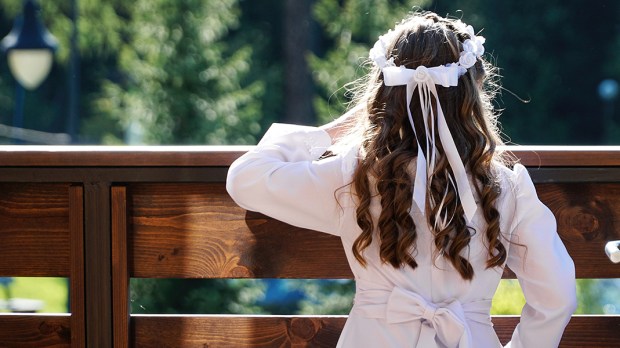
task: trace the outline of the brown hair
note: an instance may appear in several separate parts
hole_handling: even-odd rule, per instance
[[[417,265],[415,258],[417,231],[410,212],[412,205],[412,178],[409,170],[417,154],[417,142],[407,116],[406,108],[410,107],[417,133],[423,140],[426,134],[416,89],[410,106],[406,105],[405,86],[388,87],[383,84],[383,76],[377,67],[370,73],[359,100],[365,112],[360,130],[363,139],[360,148],[361,160],[354,173],[352,183],[357,199],[356,219],[362,232],[353,244],[353,254],[362,265],[367,265],[362,253],[376,236],[380,242],[379,253],[382,261],[398,268],[406,265],[415,269]],[[500,241],[499,213],[494,205],[501,191],[493,169],[493,162],[499,160],[496,146],[501,143],[491,101],[496,90],[494,68],[480,58],[460,79],[456,87],[436,87],[443,112],[466,169],[471,175],[487,225],[485,234],[488,250],[487,268],[501,266],[507,258],[506,249]],[[388,49],[396,64],[412,69],[422,65],[430,67],[457,62],[465,40],[470,38],[463,23],[458,20],[446,19],[429,12],[417,13],[401,22],[395,29],[395,40]],[[441,154],[427,192],[426,218],[438,252],[447,258],[464,279],[472,280],[474,273],[471,263],[460,254],[469,244],[473,230],[465,221],[463,210],[454,187],[447,184],[451,171],[439,140],[436,145]],[[379,196],[381,211],[375,222],[370,210],[372,196]],[[446,224],[436,224],[437,220],[446,215],[454,217]],[[443,206],[437,203],[446,197]]]

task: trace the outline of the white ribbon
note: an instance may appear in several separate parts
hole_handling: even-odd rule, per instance
[[[431,103],[431,97],[435,99],[437,107],[437,132],[449,164],[454,174],[454,181],[449,177],[449,182],[456,185],[460,201],[464,211],[467,222],[471,222],[477,210],[477,206],[467,174],[445,119],[440,103],[435,85],[440,85],[444,87],[457,86],[461,68],[456,64],[448,64],[450,65],[427,68],[423,65],[415,69],[408,69],[403,66],[386,66],[382,68],[385,86],[406,86],[407,110],[409,120],[418,144],[417,167],[414,184],[413,199],[421,212],[425,215],[427,184],[433,175],[437,159],[437,149],[435,145],[435,113]],[[416,87],[418,91],[426,134],[426,155],[422,150],[420,137],[416,131],[410,109],[411,100]],[[443,204],[443,200],[437,204]]]
[[[398,287],[391,289],[371,289],[362,290],[361,288],[369,285],[363,282],[356,284],[358,288],[355,299],[355,307],[352,313],[357,313],[368,318],[384,318],[388,324],[396,324],[420,321],[420,332],[416,347],[433,348],[445,347],[452,348],[473,348],[472,336],[468,321],[472,321],[477,323],[492,326],[489,314],[491,300],[476,301],[463,304],[457,300],[446,303],[437,304],[428,301],[417,293]]]

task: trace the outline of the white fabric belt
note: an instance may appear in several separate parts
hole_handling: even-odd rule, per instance
[[[443,347],[454,348],[472,348],[473,346],[468,320],[487,325],[492,326],[490,315],[491,300],[476,301],[462,304],[457,300],[440,304],[436,304],[426,300],[421,296],[414,292],[397,287],[390,289],[362,289],[358,284],[354,304],[356,312],[367,318],[378,318],[385,319],[390,324],[394,324],[415,321],[422,321],[421,329],[417,346],[427,348]],[[442,345],[438,345],[436,338],[440,341]]]

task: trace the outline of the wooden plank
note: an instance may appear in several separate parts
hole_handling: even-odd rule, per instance
[[[0,162],[4,166],[21,166],[84,167],[124,167],[157,166],[161,167],[180,166],[194,167],[199,166],[227,166],[244,153],[252,148],[248,146],[72,146],[0,146]]]
[[[620,166],[620,146],[505,146],[506,150],[513,153],[520,161],[524,165],[530,167],[599,167]]]
[[[111,277],[111,249],[110,226],[110,183],[104,182],[84,183],[85,198],[84,215],[85,230],[84,239],[85,266],[85,281],[84,285],[85,301],[86,347],[112,348],[112,300]]]
[[[90,183],[97,182],[225,182],[228,167],[122,167],[118,168],[112,167],[97,167],[81,168],[61,167],[57,168],[39,167],[13,167],[0,169],[0,181],[17,182],[21,183],[58,182]]]
[[[112,271],[113,327],[113,346],[117,348],[124,348],[128,347],[129,339],[129,317],[130,313],[129,294],[129,283],[127,253],[127,228],[126,187],[114,186],[111,189],[111,206]]]
[[[82,185],[74,185],[69,188],[69,209],[70,231],[71,241],[70,245],[71,253],[71,264],[70,287],[69,292],[70,296],[71,318],[71,346],[77,348],[85,346],[85,332],[84,273],[84,219],[83,214],[84,210],[83,189]]]
[[[0,276],[29,276],[68,277],[70,272],[69,223],[69,184],[0,183]]]
[[[22,348],[29,347],[35,348],[44,347],[70,347],[71,343],[70,316],[67,314],[46,314],[42,315],[38,314],[0,314],[0,347],[18,347]]]
[[[269,348],[274,347],[335,347],[338,338],[346,321],[346,316],[322,317],[262,316],[228,316],[222,315],[164,316],[132,315],[132,330],[131,334],[132,346],[139,347],[261,347]]]
[[[335,347],[337,340],[346,321],[346,316],[236,316],[214,315],[173,316],[153,315],[132,315],[131,319],[132,323],[131,342],[136,347],[295,347]],[[567,326],[560,348],[605,347],[617,347],[620,339],[620,316],[575,316]],[[506,344],[510,339],[513,331],[519,320],[519,316],[495,316],[493,319],[494,327],[502,343]]]
[[[604,247],[608,240],[620,240],[620,183],[568,183],[564,184],[537,184],[537,191],[541,200],[553,211],[558,223],[558,231],[576,265],[576,274],[578,278],[620,278],[620,267],[614,266],[605,255]]]
[[[253,212],[246,212],[231,201],[221,184],[138,184],[131,186],[130,237],[130,271],[132,276],[139,277],[225,278],[229,277],[302,278],[348,278],[352,276],[339,239],[335,237],[294,227]],[[549,205],[558,218],[558,229],[577,265],[577,276],[581,278],[620,278],[620,267],[611,266],[602,249],[606,241],[620,238],[620,192],[620,183],[598,184],[566,184],[539,184],[538,191],[542,200]],[[515,275],[507,272],[504,277],[511,278]]]
[[[237,158],[252,148],[252,146],[16,146],[6,145],[0,147],[0,162],[5,166],[103,167],[170,166],[228,166]],[[620,166],[620,146],[507,146],[501,148],[514,154],[524,165],[533,167],[546,166],[573,166],[577,167],[590,166]]]
[[[132,184],[129,189],[130,257],[130,276],[153,278],[243,278],[262,277],[347,278],[352,276],[344,256],[339,238],[328,235],[295,228],[257,213],[249,213],[237,206],[227,194],[223,184]]]

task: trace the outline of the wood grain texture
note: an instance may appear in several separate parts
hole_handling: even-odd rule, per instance
[[[111,348],[113,339],[112,306],[111,242],[111,225],[110,218],[111,214],[110,193],[110,183],[106,182],[84,183],[85,204],[84,209],[84,219],[85,231],[84,235],[85,273],[85,281],[84,285],[85,301],[86,347]]]
[[[566,247],[576,264],[576,277],[581,278],[620,278],[620,267],[611,263],[604,252],[604,245],[611,240],[620,240],[620,183],[567,183],[563,184],[537,184],[537,191],[541,200],[552,210],[556,218],[560,235]]]
[[[352,276],[343,254],[339,238],[290,226],[256,213],[249,213],[237,206],[227,194],[223,184],[138,184],[129,186],[128,199],[131,205],[129,212],[130,234],[130,276],[153,278],[281,278],[347,278]]]
[[[280,278],[348,278],[352,276],[339,239],[333,236],[297,228],[253,212],[246,212],[229,199],[223,184],[139,184],[131,186],[129,198],[133,206],[130,211],[130,275],[137,277],[227,278],[231,277]],[[598,184],[591,183],[583,184],[564,183],[560,184],[539,184],[537,188],[542,201],[550,207],[558,218],[558,230],[577,266],[577,276],[581,278],[620,278],[620,267],[614,267],[602,251],[606,241],[620,239],[620,183]],[[504,278],[514,278],[514,273],[506,271]]]
[[[0,183],[0,276],[45,276],[68,277],[70,273],[69,193],[69,184],[58,184]]]
[[[0,314],[0,347],[15,348],[24,348],[29,347],[33,348],[48,347],[71,347],[71,342],[70,317],[64,314],[54,315],[45,315],[31,314],[27,315],[19,314]]]
[[[334,347],[346,322],[346,316],[328,317],[253,316],[231,316],[217,315],[183,316],[154,316],[132,315],[132,345],[136,347],[158,347],[162,348],[185,347],[262,347],[266,348],[279,347]]]
[[[127,253],[127,226],[126,187],[114,186],[111,189],[111,226],[112,232],[112,295],[113,335],[114,339],[113,346],[117,348],[124,348],[128,347],[129,337],[129,283]]]
[[[252,148],[248,146],[11,146],[0,146],[0,161],[4,166],[33,167],[37,166],[68,167],[127,167],[154,166],[158,167],[181,166],[193,167],[200,166],[229,166],[233,161]]]
[[[310,316],[297,317],[291,316],[235,316],[213,315],[189,316],[158,316],[134,315],[130,318],[132,322],[132,345],[138,347],[278,347],[335,347],[346,320],[346,316],[334,316],[330,317]],[[567,326],[560,348],[606,347],[617,347],[620,339],[620,316],[595,317],[583,316],[575,316]],[[519,320],[517,316],[498,316],[493,318],[494,328],[501,342],[505,345],[510,339],[513,331]]]
[[[103,167],[169,166],[228,166],[237,158],[252,148],[252,146],[16,146],[6,145],[0,147],[0,161],[4,166]],[[514,154],[524,165],[533,167],[546,166],[620,166],[620,146],[507,146],[502,148]]]
[[[71,251],[71,270],[69,296],[70,294],[71,317],[71,345],[74,348],[85,347],[85,330],[84,263],[84,222],[83,211],[84,213],[83,188],[81,185],[72,185],[69,189],[69,208],[70,230],[71,243],[70,247]]]

